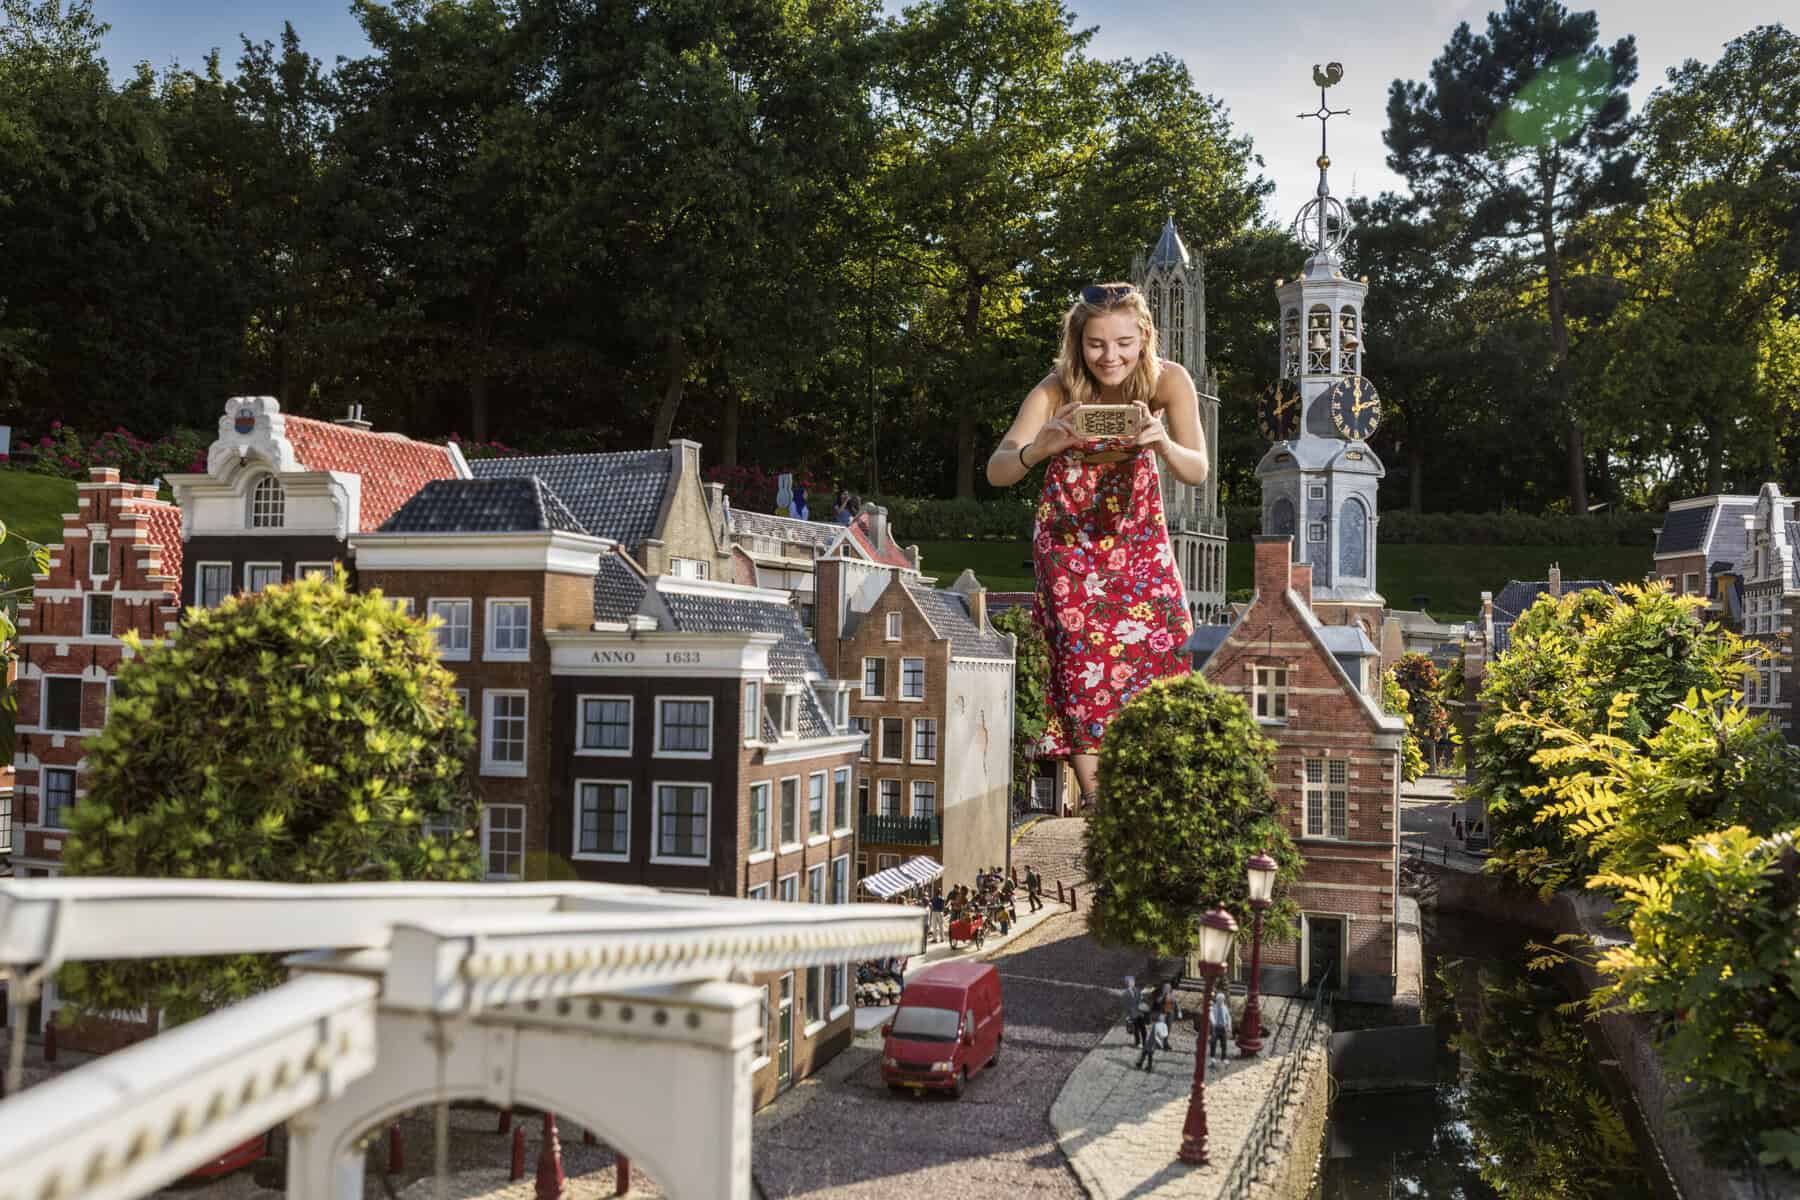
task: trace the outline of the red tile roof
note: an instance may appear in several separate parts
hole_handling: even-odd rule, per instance
[[[887,565],[911,569],[912,562],[900,548],[889,533],[881,547],[877,548],[874,543],[870,516],[861,513],[848,528],[861,549],[876,561]]]
[[[148,514],[148,541],[161,546],[162,573],[173,578],[171,589],[175,604],[181,602],[183,550],[181,531],[181,509],[176,505],[159,501],[138,500],[133,502],[138,510]]]
[[[325,421],[286,415],[285,428],[299,462],[309,470],[334,470],[357,474],[362,482],[358,532],[375,531],[429,481],[457,478],[450,452],[447,447],[355,429]]]

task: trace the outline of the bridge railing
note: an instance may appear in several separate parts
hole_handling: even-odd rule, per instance
[[[1285,1015],[1269,1045],[1270,1053],[1274,1052],[1284,1031],[1289,1039],[1286,1057],[1279,1066],[1276,1079],[1263,1101],[1218,1193],[1221,1200],[1241,1200],[1249,1196],[1270,1147],[1280,1132],[1280,1121],[1300,1080],[1311,1052],[1321,1031],[1329,1033],[1329,1024],[1324,1015],[1329,1010],[1332,994],[1325,978],[1316,988],[1306,1015],[1287,1025]]]

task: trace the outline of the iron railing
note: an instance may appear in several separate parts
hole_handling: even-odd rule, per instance
[[[1280,1119],[1290,1100],[1322,1024],[1322,1014],[1329,1006],[1332,994],[1322,979],[1315,990],[1309,1010],[1303,1018],[1298,1016],[1289,1025],[1287,1017],[1296,1007],[1290,1003],[1269,1043],[1269,1053],[1274,1054],[1284,1030],[1288,1038],[1287,1056],[1279,1067],[1277,1077],[1259,1109],[1218,1194],[1224,1200],[1241,1200],[1249,1195],[1270,1146],[1279,1132]]]
[[[941,844],[941,818],[892,816],[865,812],[860,819],[859,835],[862,843],[898,844],[928,846]]]

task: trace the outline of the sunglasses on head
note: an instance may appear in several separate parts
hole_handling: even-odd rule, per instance
[[[1080,297],[1083,302],[1095,305],[1113,304],[1135,293],[1137,289],[1131,284],[1114,284],[1110,285],[1089,285],[1081,288]]]

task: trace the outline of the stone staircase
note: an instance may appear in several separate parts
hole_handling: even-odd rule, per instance
[[[1031,825],[1013,846],[1012,862],[1022,882],[1025,868],[1029,864],[1041,874],[1045,891],[1053,899],[1059,880],[1065,887],[1086,882],[1083,852],[1086,823],[1084,818],[1046,818]]]

